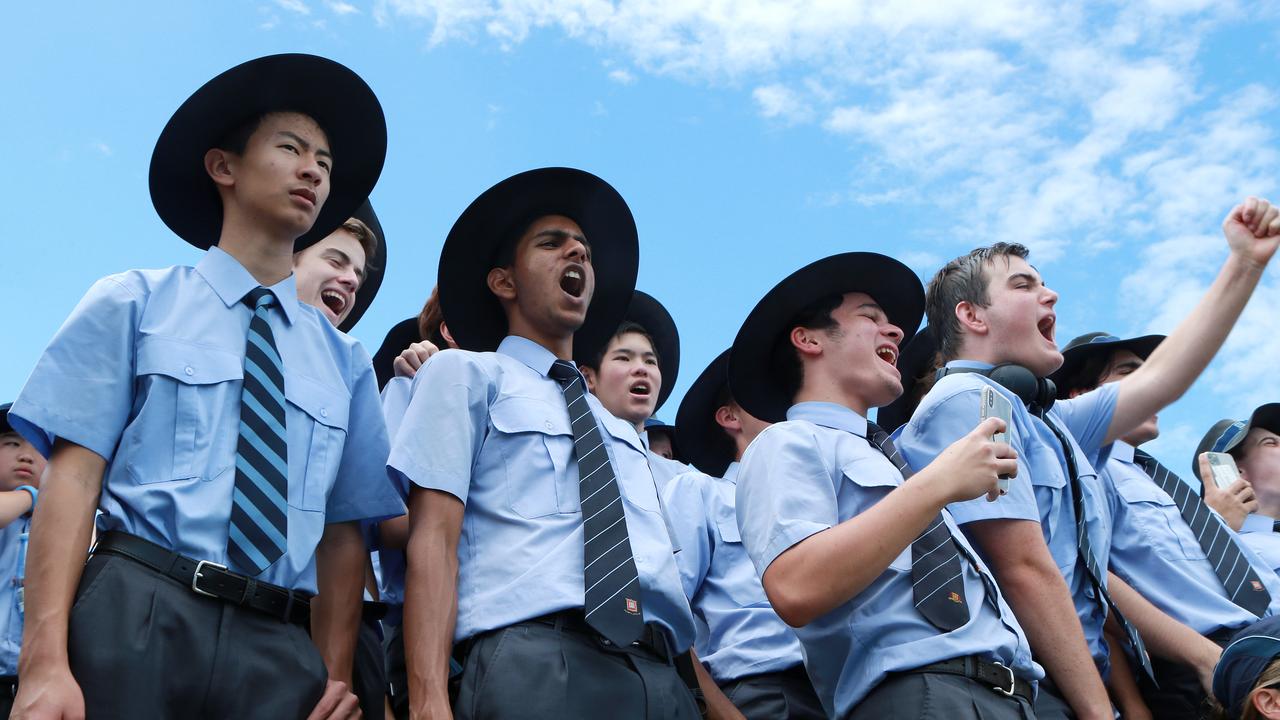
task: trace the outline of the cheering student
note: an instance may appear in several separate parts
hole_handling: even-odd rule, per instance
[[[1138,684],[1145,704],[1161,718],[1195,720],[1207,713],[1213,667],[1218,654],[1204,639],[1224,647],[1240,629],[1280,610],[1280,578],[1233,532],[1227,520],[1214,513],[1190,485],[1139,447],[1159,436],[1158,420],[1154,415],[1115,442],[1103,453],[1107,458],[1101,468],[1111,527],[1110,570],[1173,620],[1165,626],[1171,640],[1187,647],[1185,654],[1205,657],[1203,664],[1194,667],[1153,657],[1154,683],[1143,680]],[[1118,382],[1139,369],[1165,336],[1155,335],[1124,339],[1097,331],[1072,340],[1063,350],[1064,364],[1052,375],[1060,401],[1078,396],[1104,384]],[[1252,494],[1245,481],[1237,481],[1232,492],[1211,489],[1234,501],[1238,509],[1232,514],[1242,522]]]
[[[1206,492],[1213,483],[1204,452],[1218,452],[1230,454],[1235,460],[1242,480],[1249,484],[1256,497],[1257,509],[1245,518],[1240,528],[1240,536],[1263,560],[1268,567],[1280,573],[1280,533],[1276,532],[1280,514],[1280,403],[1268,403],[1256,408],[1247,421],[1224,419],[1215,424],[1200,441],[1193,459],[1193,468],[1204,484]]]
[[[26,550],[31,517],[37,501],[39,484],[46,465],[45,459],[34,446],[13,430],[8,421],[9,402],[0,406],[0,717],[8,717],[17,691],[17,670],[22,638],[25,611],[24,592]]]
[[[1223,653],[1215,669],[1213,679],[1213,695],[1220,704],[1214,717],[1229,720],[1280,720],[1280,617],[1273,616],[1259,621],[1239,632]]]
[[[163,718],[346,717],[358,710],[344,682],[350,677],[364,563],[359,521],[396,513],[400,503],[389,483],[377,482],[388,448],[369,356],[357,342],[337,330],[320,310],[300,302],[292,268],[294,255],[338,229],[369,195],[385,159],[385,123],[376,96],[357,75],[337,63],[310,55],[275,55],[236,66],[205,84],[180,107],[163,130],[152,157],[150,184],[154,206],[165,223],[188,243],[209,250],[197,266],[127,272],[102,279],[91,288],[44,352],[10,412],[11,424],[50,459],[30,544],[26,630],[14,716],[26,718],[98,716]],[[310,599],[318,589],[327,599],[309,640]],[[95,506],[100,507],[98,544],[85,564]]]
[[[1126,652],[1142,673],[1152,674],[1145,644],[1131,620],[1143,627],[1156,654],[1188,666],[1202,667],[1212,642],[1191,647],[1170,641],[1162,630],[1170,619],[1108,572],[1109,527],[1105,520],[1105,495],[1093,464],[1102,449],[1181,396],[1212,358],[1237,319],[1280,241],[1280,213],[1266,202],[1251,198],[1232,210],[1223,225],[1230,253],[1217,279],[1196,308],[1134,374],[1074,399],[1054,403],[1053,389],[1041,379],[1061,366],[1062,356],[1054,341],[1056,293],[1045,285],[1020,244],[998,243],[953,259],[936,274],[928,287],[928,319],[946,366],[901,433],[898,444],[910,465],[920,468],[969,431],[979,412],[984,387],[1002,395],[1014,405],[1009,441],[1019,455],[1020,478],[998,502],[960,502],[950,510],[988,562],[1030,638],[1037,660],[1044,664],[1049,680],[1041,689],[1044,716],[1051,700],[1062,699],[1082,718],[1110,718],[1113,710],[1103,682],[1113,661],[1124,662]],[[1110,615],[1125,653],[1111,653],[1102,633]],[[1131,672],[1114,673],[1118,698],[1134,698]],[[1118,604],[1141,610],[1132,619],[1117,611]]]
[[[392,476],[409,486],[409,539],[404,620],[411,706],[415,717],[537,717],[696,718],[699,709],[672,661],[693,644],[694,623],[681,586],[644,447],[634,427],[604,411],[571,361],[575,343],[601,348],[618,328],[632,296],[638,257],[635,223],[623,198],[604,181],[579,169],[547,168],[514,175],[486,191],[463,212],[446,239],[439,269],[439,298],[445,321],[461,350],[444,350],[431,357],[414,379],[412,398],[397,433],[388,464]],[[451,711],[447,684],[451,653],[462,667]]]
[[[1041,677],[1023,633],[982,562],[978,561],[944,508],[953,501],[997,494],[999,476],[1016,472],[1016,457],[1008,446],[991,440],[1005,426],[996,418],[979,423],[934,462],[913,475],[884,431],[866,419],[869,409],[891,403],[903,390],[895,364],[900,344],[918,328],[925,300],[919,279],[903,264],[879,254],[855,252],[826,257],[789,275],[759,301],[738,332],[729,359],[729,384],[734,399],[752,416],[774,424],[761,432],[743,455],[737,481],[736,513],[742,541],[776,613],[794,628],[804,648],[805,665],[827,716],[858,720],[911,714],[934,718],[1033,718],[1033,683]]]

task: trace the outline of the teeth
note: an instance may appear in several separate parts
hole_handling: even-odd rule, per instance
[[[581,275],[578,271],[574,270],[568,270],[565,275],[569,278],[577,279],[581,279]]]

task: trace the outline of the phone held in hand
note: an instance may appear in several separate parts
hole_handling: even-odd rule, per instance
[[[1240,474],[1234,459],[1230,454],[1217,452],[1207,452],[1212,478],[1219,489],[1226,489],[1240,479]]]
[[[1012,425],[1012,416],[1013,410],[1011,402],[1006,397],[989,386],[984,386],[981,395],[980,422],[992,417],[1001,418],[1005,424],[1006,431],[994,433],[992,437],[993,442],[1008,443],[1007,429]],[[998,480],[999,491],[1002,495],[1008,492],[1010,480],[1009,475],[1001,475]]]

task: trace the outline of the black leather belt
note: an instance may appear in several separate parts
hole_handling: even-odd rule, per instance
[[[1010,697],[1017,696],[1030,702],[1034,699],[1031,683],[1015,677],[1013,669],[997,662],[990,662],[974,656],[967,656],[930,664],[904,672],[911,674],[934,673],[957,675],[969,678],[987,686],[997,693]]]
[[[126,533],[113,531],[102,534],[92,552],[118,555],[134,561],[174,580],[191,589],[195,593],[259,611],[282,621],[305,625],[309,622],[311,594],[303,591],[290,590],[230,571],[223,565],[204,560],[193,560],[148,541]]]
[[[566,610],[531,619],[525,622],[543,624],[595,636],[604,646],[613,646],[612,642],[603,636],[587,622],[581,610]],[[674,656],[664,630],[653,623],[646,623],[640,638],[630,645],[648,651],[669,662]]]

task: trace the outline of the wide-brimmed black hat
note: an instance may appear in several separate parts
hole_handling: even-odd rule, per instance
[[[676,429],[676,441],[685,460],[704,473],[721,478],[736,456],[736,446],[715,419],[715,414],[719,406],[717,400],[728,381],[730,350],[724,350],[702,372],[686,392],[677,412]]]
[[[396,324],[390,329],[379,348],[373,356],[372,361],[380,391],[394,376],[394,360],[407,348],[412,344],[422,341],[418,325],[418,316],[415,315]]]
[[[387,265],[387,246],[382,227],[370,202],[366,200],[352,216],[365,224],[376,236],[376,257],[368,258],[366,264],[367,273],[356,294],[351,312],[338,328],[344,332],[350,332],[372,303],[382,283]]]
[[[1074,388],[1070,387],[1072,379],[1089,359],[1100,354],[1110,354],[1120,350],[1129,350],[1144,361],[1164,339],[1165,335],[1149,335],[1125,339],[1105,332],[1092,332],[1074,338],[1062,349],[1063,363],[1049,378],[1056,384],[1058,399],[1066,399]]]
[[[892,432],[908,421],[918,405],[921,398],[916,392],[919,384],[927,381],[936,371],[938,344],[936,337],[928,325],[900,347],[899,355],[896,365],[900,373],[903,390],[902,394],[891,403],[877,410],[876,423],[888,432]]]
[[[610,184],[590,173],[572,168],[552,167],[523,172],[494,185],[473,201],[456,221],[446,239],[439,264],[438,285],[441,310],[450,332],[460,348],[475,351],[494,351],[507,333],[507,320],[501,305],[488,288],[487,275],[496,266],[500,249],[540,216],[561,215],[574,220],[583,232],[590,247],[596,287],[583,325],[574,335],[575,346],[600,347],[615,333],[632,299],[638,264],[638,238],[634,219],[624,199]]]
[[[1229,453],[1245,440],[1251,429],[1258,427],[1280,435],[1280,403],[1269,403],[1256,408],[1251,415],[1248,421],[1225,419],[1216,422],[1201,439],[1191,460],[1194,475],[1199,478],[1199,456],[1206,452]]]
[[[8,416],[12,403],[4,403],[0,405],[0,433],[13,432],[13,429],[8,420]]]
[[[203,85],[180,106],[162,131],[152,155],[149,182],[153,204],[164,223],[187,242],[204,250],[219,242],[223,211],[220,197],[204,166],[204,155],[247,122],[271,112],[298,112],[313,118],[325,132],[333,159],[329,194],[311,229],[296,240],[295,250],[301,250],[322,239],[346,221],[369,196],[383,168],[387,142],[386,125],[381,105],[368,85],[351,70],[332,60],[308,54],[281,54],[259,58],[229,69]]]
[[[869,294],[882,308],[891,322],[904,332],[904,343],[914,335],[923,317],[925,297],[921,280],[907,266],[890,257],[871,252],[849,252],[828,257],[801,268],[780,282],[758,302],[741,327],[734,341],[729,364],[729,382],[736,401],[750,414],[766,422],[782,422],[792,401],[773,362],[773,348],[782,333],[788,332],[798,313],[822,297],[857,292]]]
[[[675,386],[680,364],[680,346],[678,330],[672,317],[662,304],[650,295],[636,289],[622,322],[633,322],[643,327],[652,340],[659,360],[659,368],[662,378],[655,411],[663,406]],[[575,364],[592,366],[595,362],[597,355],[605,349],[612,335],[602,345],[590,346],[575,339],[574,348]]]

